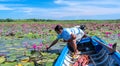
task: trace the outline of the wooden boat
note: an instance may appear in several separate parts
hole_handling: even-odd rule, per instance
[[[85,54],[89,55],[90,61],[88,65],[89,66],[120,66],[120,54],[116,49],[116,43],[113,47],[109,47],[105,41],[100,38],[96,36],[91,36],[93,37],[86,37],[77,42],[78,51],[79,49],[81,52],[81,54]],[[70,56],[70,52],[67,46],[65,46],[60,55],[54,64],[54,66],[72,66],[70,65],[74,63],[71,59],[73,58]]]

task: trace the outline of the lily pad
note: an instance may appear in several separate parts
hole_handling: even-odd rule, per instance
[[[15,50],[19,51],[20,49],[22,51],[26,49],[24,48],[16,48]]]
[[[18,63],[14,62],[6,62],[3,64],[0,65],[2,66],[14,66]]]
[[[21,62],[27,62],[31,59],[29,57],[25,57],[25,56],[21,58]]]
[[[22,62],[23,66],[34,66],[34,63],[32,62]]]
[[[8,63],[9,62],[12,62],[16,60],[16,56],[11,56],[7,58]]]
[[[6,57],[2,56],[0,58],[0,64],[4,62],[5,62],[5,58]]]
[[[47,61],[46,66],[53,66],[53,62],[48,62]]]
[[[6,44],[5,47],[12,47],[12,44]]]

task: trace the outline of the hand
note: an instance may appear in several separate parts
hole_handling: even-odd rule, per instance
[[[71,42],[73,40],[70,39],[68,40],[63,40],[63,42]]]
[[[44,46],[46,47],[46,51],[47,49],[48,51],[49,47],[48,45]]]
[[[63,42],[69,42],[67,40],[63,40]]]
[[[75,42],[77,40],[73,39],[70,39],[66,42]]]
[[[48,51],[49,47],[47,43],[45,46],[47,51]]]
[[[49,48],[49,47],[47,47],[46,49],[48,52]]]

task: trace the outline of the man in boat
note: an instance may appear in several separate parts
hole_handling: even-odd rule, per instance
[[[78,51],[77,47],[76,40],[79,40],[83,37],[85,33],[80,29],[80,26],[78,26],[70,28],[64,28],[60,25],[57,25],[54,30],[55,30],[58,35],[57,37],[47,49],[47,50],[57,43],[59,39],[63,39],[63,42],[67,42],[67,45],[70,51],[75,53],[73,54],[76,55],[77,55]]]

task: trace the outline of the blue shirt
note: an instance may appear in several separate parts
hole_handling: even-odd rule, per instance
[[[75,27],[71,28],[64,28],[61,34],[58,34],[57,39],[62,39],[63,38],[65,40],[69,40],[71,38],[71,34],[78,35],[76,34],[80,34],[80,29]]]

